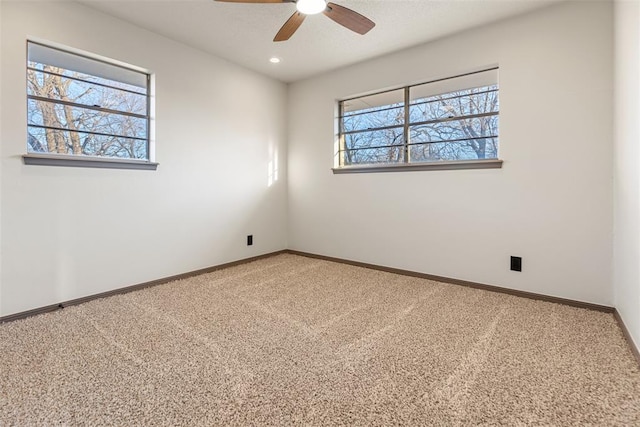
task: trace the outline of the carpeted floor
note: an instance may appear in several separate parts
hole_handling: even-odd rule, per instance
[[[640,425],[640,371],[612,315],[291,255],[282,255],[136,292],[95,301],[56,312],[0,325],[0,426],[97,425],[122,426],[149,425],[495,425]]]

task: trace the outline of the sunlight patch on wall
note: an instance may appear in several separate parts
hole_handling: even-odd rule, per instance
[[[270,155],[270,160],[268,164],[268,187],[271,187],[274,183],[278,181],[278,153],[277,149],[275,150],[269,149],[273,152]]]

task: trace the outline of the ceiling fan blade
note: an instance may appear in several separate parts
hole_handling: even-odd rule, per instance
[[[305,19],[306,15],[296,11],[284,24],[276,35],[273,41],[276,42],[288,40],[295,32],[300,26]]]
[[[360,14],[352,10],[336,4],[329,2],[326,9],[323,13],[330,18],[339,24],[359,34],[365,34],[375,26],[374,22]]]
[[[285,3],[293,1],[294,0],[214,0],[216,1],[223,2],[244,3]]]

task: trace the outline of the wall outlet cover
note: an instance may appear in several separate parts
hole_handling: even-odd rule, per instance
[[[522,259],[521,257],[511,256],[510,269],[513,271],[521,272],[522,270]]]

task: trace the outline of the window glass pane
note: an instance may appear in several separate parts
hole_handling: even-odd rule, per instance
[[[373,129],[394,125],[404,125],[404,106],[397,108],[390,107],[380,110],[376,110],[369,112],[352,115],[343,117],[343,131],[348,132],[360,130]]]
[[[483,87],[453,92],[414,100],[410,108],[410,122],[412,123],[488,113],[499,111],[499,102],[497,85]]]
[[[495,85],[498,83],[498,69],[492,69],[461,76],[455,77],[413,86],[410,88],[411,96],[410,101],[412,105],[415,101],[433,96],[480,87]]]
[[[373,148],[346,150],[342,153],[344,165],[369,164],[392,163],[400,163],[404,162],[404,146],[393,146],[391,147]]]
[[[414,143],[433,142],[471,139],[485,137],[497,137],[499,116],[490,116],[470,118],[458,120],[449,120],[425,124],[415,125],[410,127],[410,142]]]
[[[370,129],[376,129],[384,127],[402,125],[404,124],[404,90],[400,89],[376,94],[345,101],[342,101],[342,131],[347,132]]]
[[[36,43],[28,42],[28,60],[36,66],[44,64],[60,68],[71,72],[75,72],[104,79],[106,81],[123,83],[135,87],[138,91],[145,92],[147,85],[147,75],[143,73],[113,64],[102,61],[89,58],[69,52],[46,46]]]
[[[41,73],[47,71],[49,74],[54,73],[61,75],[67,78],[79,79],[80,80],[97,85],[103,85],[131,92],[137,93],[141,95],[146,95],[147,87],[140,87],[135,85],[131,85],[126,83],[100,77],[77,72],[53,66],[30,61],[28,64],[28,71],[41,72]]]
[[[143,94],[139,94],[77,80],[43,72],[28,70],[28,95],[43,97],[86,105],[99,107],[142,115],[146,115],[147,105],[147,97]],[[55,73],[65,70],[45,66],[45,70]]]
[[[97,110],[81,108],[45,101],[29,99],[28,102],[29,120],[27,124],[82,131],[90,133],[101,133],[136,138],[146,138],[147,129],[146,124],[146,119],[118,114],[113,114]]]
[[[144,160],[148,159],[147,141],[112,136],[96,135],[78,132],[74,132],[46,129],[28,126],[28,153],[49,153],[73,155],[80,155],[126,159],[139,159]]]
[[[399,89],[397,90],[389,91],[361,97],[348,100],[342,101],[343,111],[344,116],[346,116],[383,109],[385,108],[404,105],[404,89]]]
[[[498,138],[480,138],[482,139],[450,142],[419,144],[410,146],[410,154],[411,162],[426,162],[441,161],[491,159],[497,158]]]
[[[384,147],[394,145],[404,145],[404,134],[403,127],[397,127],[388,129],[373,131],[366,131],[349,134],[344,135],[344,139],[345,149]]]

